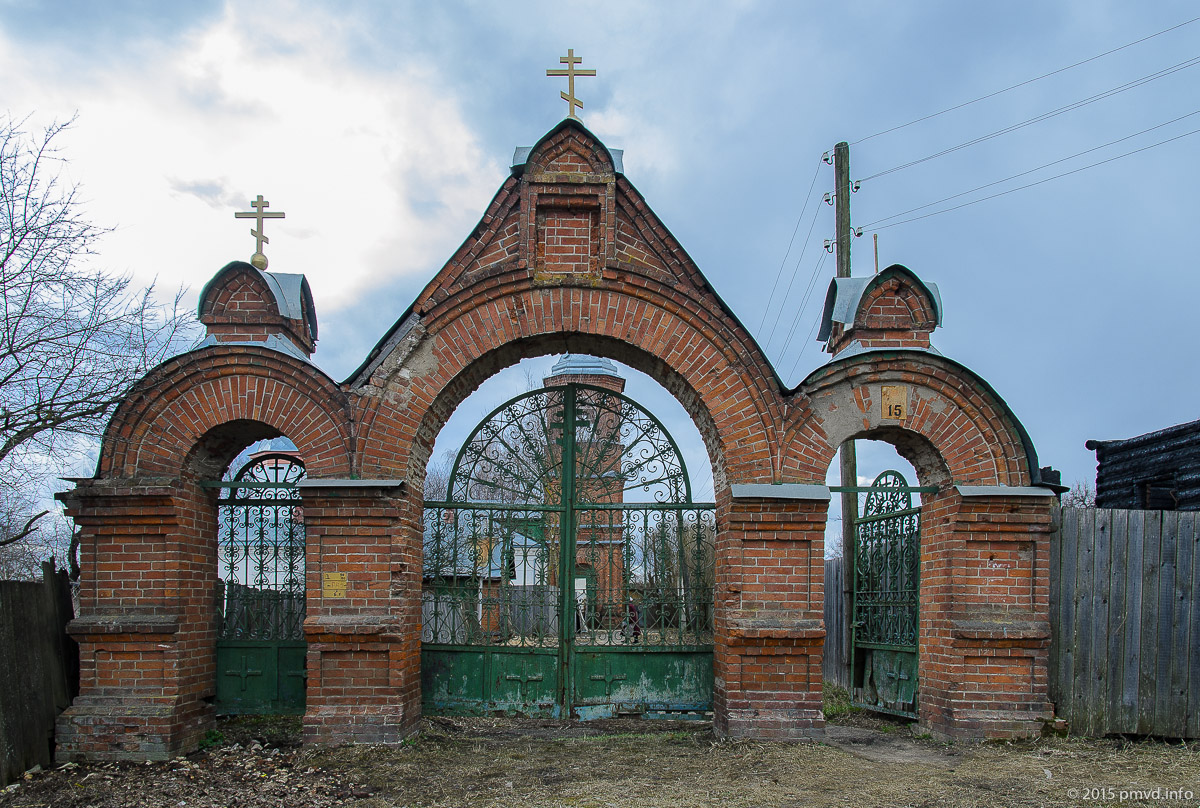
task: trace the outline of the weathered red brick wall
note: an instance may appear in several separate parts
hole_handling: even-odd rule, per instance
[[[922,722],[941,737],[1027,737],[1040,731],[1041,722],[1053,716],[1048,697],[1049,608],[1048,601],[1050,516],[1047,497],[1011,496],[962,497],[953,489],[938,494],[923,506],[920,669]]]
[[[1027,486],[1032,472],[1018,423],[983,381],[952,361],[927,353],[900,351],[837,360],[813,373],[796,391],[786,391],[759,349],[631,184],[615,171],[607,149],[575,122],[564,122],[534,148],[526,165],[504,183],[475,230],[355,376],[339,386],[307,363],[261,347],[224,343],[183,355],[154,370],[123,404],[106,434],[97,476],[66,499],[85,536],[84,615],[76,625],[84,653],[84,694],[63,719],[66,755],[163,757],[191,748],[211,722],[215,498],[196,481],[216,478],[240,449],[260,438],[286,435],[298,446],[310,479],[332,483],[303,489],[307,547],[309,674],[305,737],[323,741],[397,741],[416,729],[420,709],[421,490],[430,448],[452,411],[485,379],[522,358],[569,351],[610,357],[647,373],[673,393],[697,423],[713,464],[717,502],[716,723],[719,733],[739,737],[794,738],[820,734],[824,518],[827,501],[779,497],[733,498],[730,485],[745,483],[822,483],[839,443],[854,436],[889,440],[940,493],[926,503],[922,556],[921,704],[923,724],[945,735],[978,737],[1026,732],[1045,711],[1045,533],[1049,509],[1045,499],[962,499],[952,485]],[[263,290],[231,283],[221,305],[229,317]],[[877,319],[917,305],[880,294],[867,308]],[[881,409],[884,388],[901,388],[906,416],[889,420]],[[325,575],[346,572],[346,596],[327,590]],[[285,327],[263,321],[261,334]]]
[[[307,575],[308,609],[304,627],[308,643],[308,697],[303,736],[310,741],[387,743],[401,740],[416,731],[420,715],[420,556],[399,540],[406,502],[396,497],[396,486],[363,485],[349,480],[336,487],[303,488],[307,544]],[[344,592],[326,590],[325,577],[340,572],[348,579]]]
[[[786,740],[820,737],[825,720],[822,711],[823,573],[823,537],[828,500],[734,499],[719,511],[717,558],[716,648],[714,656],[715,697],[714,716],[716,731],[723,736]]]

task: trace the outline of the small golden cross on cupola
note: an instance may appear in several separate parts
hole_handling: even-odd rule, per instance
[[[263,270],[267,269],[268,262],[263,250],[263,245],[269,243],[269,239],[264,235],[264,219],[281,219],[285,217],[285,212],[266,212],[270,204],[260,195],[250,204],[254,211],[246,212],[235,212],[234,217],[240,219],[248,218],[256,220],[256,228],[252,228],[250,232],[256,239],[256,251],[249,262],[258,269]]]
[[[546,71],[546,75],[550,77],[568,77],[568,92],[560,92],[561,98],[569,103],[569,117],[579,121],[579,117],[575,114],[575,107],[583,108],[583,103],[575,97],[574,88],[574,81],[576,76],[596,76],[596,69],[584,69],[576,70],[575,65],[582,63],[582,58],[574,55],[573,49],[568,49],[568,55],[560,58],[560,63],[567,65],[566,69],[551,69]]]

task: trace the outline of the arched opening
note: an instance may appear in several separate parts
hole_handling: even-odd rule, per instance
[[[701,491],[711,497],[712,479],[704,467],[694,481],[686,456],[707,458],[694,424],[678,441],[662,419],[626,392],[631,376],[637,392],[655,400],[677,425],[683,408],[647,376],[600,358],[575,354],[524,363],[484,383],[446,423],[426,477],[422,596],[422,687],[426,714],[509,713],[590,718],[618,715],[706,715],[712,703],[713,596],[716,534],[715,503],[696,500]],[[496,390],[526,389],[497,406]]]
[[[935,481],[948,482],[949,474],[935,448],[921,436],[895,427],[866,431],[854,444],[857,463],[857,480],[841,481],[838,462],[831,463],[826,482],[839,496],[832,497],[826,528],[823,674],[831,703],[848,703],[853,707],[910,720],[920,718],[921,532],[939,527],[927,521],[938,518],[922,507],[939,490]],[[852,512],[842,506],[847,501],[853,505]]]
[[[259,422],[238,420],[208,431],[187,463],[206,501],[195,545],[203,548],[211,590],[214,681],[209,696],[217,715],[252,714],[303,714],[306,692],[304,619],[306,607],[305,571],[306,551],[303,511],[297,483],[306,476],[304,458],[295,444],[276,430]]]

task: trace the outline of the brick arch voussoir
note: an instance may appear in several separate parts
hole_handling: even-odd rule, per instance
[[[212,346],[185,354],[159,366],[134,387],[115,413],[103,439],[97,475],[102,477],[175,476],[182,472],[187,459],[201,440],[214,429],[233,422],[250,422],[262,425],[293,440],[303,456],[310,476],[348,476],[353,473],[352,429],[346,397],[336,384],[313,366],[274,351],[246,346]]]
[[[747,346],[736,328],[702,307],[689,307],[686,300],[664,288],[632,284],[614,288],[559,287],[521,290],[502,295],[483,293],[457,305],[455,315],[429,323],[429,333],[442,349],[438,367],[456,366],[459,371],[471,362],[514,341],[562,337],[569,346],[583,336],[615,340],[638,349],[627,363],[657,377],[657,372],[674,371],[695,394],[715,417],[719,432],[742,449],[735,455],[744,459],[727,468],[735,479],[750,479],[773,467],[773,446],[782,417],[782,402],[769,370]]]
[[[737,350],[644,300],[604,290],[559,287],[526,290],[520,297],[485,300],[452,318],[442,318],[422,338],[426,347],[412,351],[423,356],[425,373],[392,373],[379,399],[402,402],[402,406],[376,406],[370,418],[362,420],[364,473],[401,476],[415,483],[421,479],[432,443],[453,410],[487,378],[525,358],[567,352],[590,353],[614,359],[649,374],[677,398],[692,417],[705,440],[719,489],[724,481],[770,481],[779,426],[767,381],[744,364]],[[513,309],[524,310],[525,316],[513,317]],[[413,451],[405,453],[411,439]]]
[[[784,433],[784,467],[787,478],[805,482],[822,482],[841,442],[853,438],[879,439],[893,444],[925,477],[928,484],[1029,485],[1033,479],[1021,431],[1005,404],[979,378],[959,365],[924,354],[909,353],[901,355],[864,354],[823,367],[806,379],[792,396],[796,409]],[[879,387],[884,384],[905,385],[911,390],[908,418],[902,423],[880,419]]]
[[[600,328],[604,334],[635,342],[642,333],[651,333],[670,340],[682,353],[693,352],[684,365],[701,362],[712,349],[729,358],[731,365],[741,371],[746,386],[752,390],[762,411],[770,414],[771,423],[782,418],[782,398],[771,369],[754,340],[713,301],[647,276],[626,275],[623,279],[608,281],[600,288],[572,287],[530,288],[527,278],[514,278],[511,283],[485,284],[471,290],[472,294],[454,300],[454,306],[444,305],[430,313],[424,324],[431,335],[450,327],[450,323],[466,321],[475,339],[491,340],[490,349],[512,339],[536,336],[542,332],[545,319],[563,323],[564,330],[587,331]],[[547,302],[537,300],[539,294],[556,289],[571,298]]]

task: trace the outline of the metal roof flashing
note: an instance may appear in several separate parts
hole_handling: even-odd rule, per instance
[[[310,365],[316,366],[307,355],[291,341],[276,334],[270,334],[262,341],[245,340],[239,341],[218,341],[211,334],[197,345],[196,349],[212,346],[231,346],[235,345],[262,348],[279,352],[297,359]]]
[[[832,332],[832,323],[837,322],[847,325],[853,324],[863,297],[875,283],[890,275],[903,274],[907,276],[918,286],[926,291],[935,306],[936,325],[941,326],[943,321],[943,308],[939,289],[935,283],[926,283],[905,267],[896,263],[876,275],[844,278],[833,278],[829,285],[817,340],[821,342],[827,342]]]
[[[900,350],[931,354],[937,356],[944,355],[931,344],[928,348],[923,347],[907,346],[902,349],[892,348],[870,348],[863,346],[859,340],[852,340],[830,359],[826,364],[858,355],[878,351],[893,351]]]

